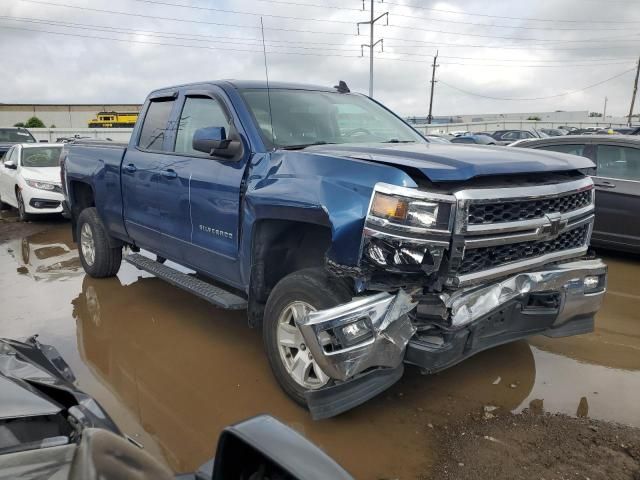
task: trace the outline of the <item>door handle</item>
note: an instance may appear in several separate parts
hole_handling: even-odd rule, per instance
[[[137,171],[137,169],[135,165],[133,164],[129,164],[123,167],[123,168],[126,172],[131,173],[133,173]]]
[[[614,188],[617,186],[613,183],[608,181],[600,181],[598,182],[594,182],[594,184],[596,187],[607,188]]]
[[[172,169],[168,169],[166,170],[162,170],[161,173],[162,176],[169,179],[174,179],[178,177],[178,174]]]

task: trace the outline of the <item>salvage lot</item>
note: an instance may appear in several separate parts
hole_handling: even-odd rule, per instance
[[[243,312],[219,311],[204,301],[124,264],[117,278],[97,280],[84,275],[66,222],[50,220],[21,224],[4,211],[0,226],[0,282],[2,310],[0,329],[5,337],[22,337],[39,332],[42,341],[55,345],[77,375],[80,388],[96,398],[126,433],[143,443],[146,449],[178,472],[193,469],[212,454],[216,437],[224,426],[254,414],[268,412],[305,434],[358,478],[429,478],[445,454],[439,446],[444,437],[450,443],[449,427],[467,419],[486,416],[528,409],[586,417],[640,427],[640,405],[637,400],[640,389],[640,287],[636,285],[640,267],[639,257],[602,252],[610,269],[609,290],[593,334],[563,339],[535,338],[492,349],[434,377],[422,376],[418,370],[409,367],[403,379],[385,394],[350,412],[330,420],[313,422],[305,411],[293,404],[276,385],[265,359],[259,332],[247,328]],[[460,468],[473,468],[468,459],[457,463]],[[500,431],[493,428],[490,437],[500,439]]]

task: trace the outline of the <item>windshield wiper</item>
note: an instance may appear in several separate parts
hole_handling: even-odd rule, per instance
[[[335,142],[318,141],[313,143],[308,144],[292,145],[281,146],[280,148],[284,150],[299,150],[304,149],[311,146],[322,145],[335,144]]]
[[[386,141],[380,143],[415,143],[415,141],[409,140],[400,140],[396,138],[393,138]]]

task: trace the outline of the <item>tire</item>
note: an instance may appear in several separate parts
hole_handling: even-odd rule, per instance
[[[21,193],[20,190],[16,189],[16,197],[18,205],[18,216],[20,221],[23,222],[29,221],[31,219],[31,215],[27,213],[26,212],[23,198]]]
[[[92,277],[97,278],[102,278],[115,276],[119,270],[122,259],[122,247],[118,247],[112,248],[109,241],[109,236],[105,228],[98,215],[95,207],[83,209],[78,218],[76,230],[77,235],[79,256],[85,272]]]
[[[319,389],[334,382],[321,371],[316,372],[317,364],[311,369],[316,375],[309,375],[309,381],[314,383],[313,387],[306,387],[296,380],[285,362],[292,362],[283,357],[283,353],[288,347],[280,346],[279,333],[283,317],[287,312],[291,305],[307,304],[315,310],[319,310],[333,307],[351,300],[353,294],[344,282],[328,275],[323,269],[313,268],[298,271],[285,277],[274,287],[267,301],[262,328],[264,345],[273,374],[283,390],[297,403],[306,407],[305,392],[312,389]],[[295,362],[299,354],[306,352],[307,358],[313,358],[302,344],[300,349],[289,349],[290,357]],[[300,337],[299,330],[295,327]]]

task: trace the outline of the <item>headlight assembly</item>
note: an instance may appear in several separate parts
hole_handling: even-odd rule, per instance
[[[425,232],[449,232],[453,205],[455,201],[453,196],[437,194],[432,194],[415,189],[383,184],[376,184],[367,220],[374,225],[391,229],[408,231],[416,233]]]
[[[52,191],[56,189],[56,184],[52,183],[38,181],[30,180],[26,180],[25,178],[25,183],[31,187],[42,190]]]

